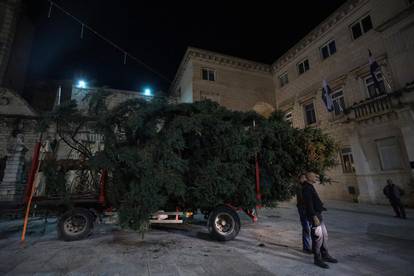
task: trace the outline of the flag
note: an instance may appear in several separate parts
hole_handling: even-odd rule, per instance
[[[369,59],[370,73],[373,79],[375,88],[378,90],[378,93],[381,93],[380,88],[379,80],[377,79],[376,72],[381,69],[379,65],[373,57],[371,51],[369,50],[368,49],[369,53]]]
[[[332,112],[334,110],[334,106],[332,98],[330,94],[331,92],[331,90],[329,86],[326,81],[327,80],[323,80],[322,97],[323,102],[324,102],[328,112]]]

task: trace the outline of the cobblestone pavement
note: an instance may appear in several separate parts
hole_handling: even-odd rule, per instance
[[[98,225],[91,236],[86,240],[74,242],[57,241],[54,220],[49,221],[44,236],[40,233],[43,227],[40,220],[31,222],[27,241],[24,246],[19,243],[20,221],[0,222],[0,275],[186,275],[414,275],[414,241],[409,233],[414,233],[414,210],[408,210],[409,220],[402,220],[392,217],[391,207],[373,206],[336,202],[327,202],[328,211],[325,216],[330,238],[329,243],[331,254],[340,260],[338,264],[332,264],[330,270],[324,270],[313,265],[312,257],[301,252],[300,226],[295,206],[290,203],[281,204],[277,209],[261,209],[259,222],[253,225],[244,216],[242,229],[236,240],[224,243],[211,240],[203,225],[182,225],[158,228],[152,230],[143,237],[133,232],[121,230],[116,227],[107,225]]]

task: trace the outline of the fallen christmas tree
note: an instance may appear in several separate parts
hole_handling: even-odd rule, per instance
[[[121,226],[143,231],[147,228],[150,215],[158,210],[173,210],[177,207],[187,210],[201,210],[207,212],[216,206],[223,204],[229,204],[246,209],[252,209],[258,204],[270,206],[276,202],[291,198],[293,194],[295,179],[301,171],[313,171],[323,176],[326,169],[334,166],[336,151],[334,141],[315,128],[297,129],[284,120],[282,113],[276,112],[267,120],[254,112],[243,112],[231,111],[211,101],[203,101],[190,104],[168,104],[165,99],[156,99],[149,101],[142,99],[128,100],[109,110],[107,106],[109,94],[101,92],[91,96],[87,111],[79,111],[75,102],[63,105],[47,116],[46,124],[54,123],[61,141],[80,152],[90,167],[96,170],[106,169],[110,172],[111,180],[107,184],[107,197],[112,205],[118,209]],[[94,154],[77,140],[77,132],[86,127],[104,136],[104,149]],[[255,188],[255,166],[256,158],[260,165],[261,179],[261,202],[257,202]]]

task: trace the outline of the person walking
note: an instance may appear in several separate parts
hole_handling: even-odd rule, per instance
[[[404,191],[395,184],[393,183],[391,179],[387,179],[387,185],[384,187],[383,192],[384,194],[388,199],[396,215],[395,217],[406,219],[406,215],[404,207],[401,201],[401,196],[405,195],[404,194]]]
[[[297,208],[299,215],[302,228],[302,238],[303,252],[308,254],[312,254],[311,228],[311,224],[306,215],[305,210],[305,206],[303,198],[302,189],[304,184],[306,180],[306,175],[302,173],[299,177],[299,182],[297,186],[296,193],[297,204]]]
[[[320,199],[318,194],[313,185],[316,181],[316,175],[311,172],[306,172],[306,180],[303,185],[302,192],[304,203],[306,216],[311,223],[311,231],[312,245],[314,256],[314,264],[320,267],[325,268],[329,268],[329,265],[324,262],[336,263],[338,262],[336,259],[329,255],[328,250],[328,235],[326,227],[323,220],[322,212],[327,210]]]

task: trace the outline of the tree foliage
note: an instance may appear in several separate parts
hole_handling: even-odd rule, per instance
[[[86,126],[103,135],[105,145],[103,150],[94,154],[86,152],[89,166],[98,169],[106,169],[110,171],[111,179],[107,184],[107,195],[112,205],[119,209],[120,221],[123,226],[140,230],[146,229],[149,216],[158,210],[193,209],[209,210],[219,204],[229,204],[247,209],[254,208],[257,203],[255,185],[255,168],[256,158],[260,165],[262,205],[270,205],[277,201],[289,199],[293,192],[293,183],[300,172],[310,170],[323,175],[324,171],[335,164],[335,145],[332,139],[325,135],[318,129],[296,129],[283,119],[283,113],[275,112],[268,120],[253,112],[243,112],[231,111],[211,101],[203,101],[194,103],[168,104],[166,99],[156,99],[149,101],[142,99],[129,100],[120,104],[111,110],[107,109],[107,93],[97,93],[90,98],[88,111],[78,111],[74,103],[62,106],[49,116],[58,126],[64,141],[83,152],[84,148],[76,138],[76,131]]]

